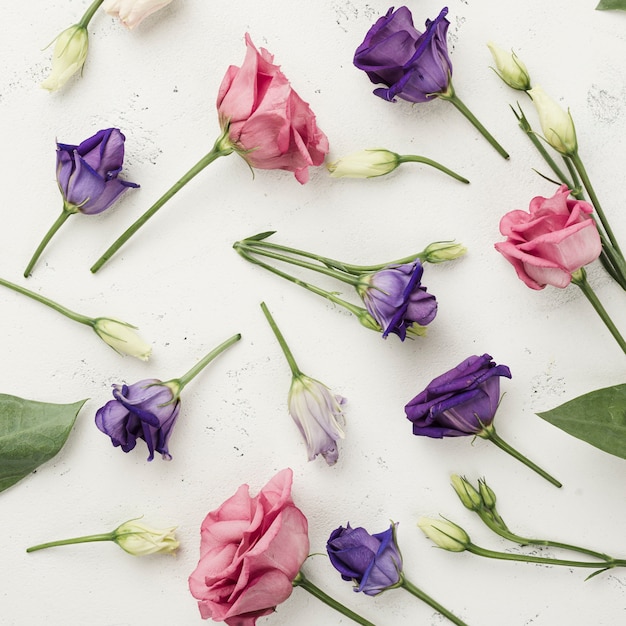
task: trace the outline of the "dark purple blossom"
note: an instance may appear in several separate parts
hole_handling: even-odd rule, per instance
[[[97,214],[107,209],[128,187],[136,187],[140,185],[117,178],[123,166],[125,136],[116,127],[100,131],[77,146],[57,143],[57,181],[69,212],[79,211],[85,214]]]
[[[488,353],[481,356],[471,356],[454,368],[431,381],[425,390],[408,403],[405,408],[407,417],[413,424],[413,434],[436,438],[451,436],[477,435],[490,426],[494,418],[500,398],[500,376],[511,378],[510,369],[504,365],[496,365]]]
[[[446,37],[449,22],[445,17],[449,9],[444,8],[434,20],[426,20],[426,31],[422,34],[414,27],[411,12],[405,5],[395,11],[392,6],[384,17],[380,17],[368,32],[362,44],[357,48],[354,58],[354,65],[365,72],[374,84],[383,84],[388,87],[373,90],[375,94],[388,101],[395,101],[396,97],[412,102],[424,102],[432,99],[448,89],[452,71],[452,65],[448,54]]]
[[[376,595],[389,588],[399,585],[402,575],[402,558],[395,539],[395,524],[385,531],[371,536],[363,527],[351,528],[349,523],[346,528],[340,527],[332,532],[327,542],[327,551],[332,564],[339,572],[344,580],[353,580],[357,585],[354,590],[371,596]]]
[[[394,333],[404,340],[408,332],[419,334],[419,329],[413,325],[426,326],[435,318],[437,311],[437,303],[434,295],[427,293],[426,287],[421,285],[421,280],[423,273],[423,267],[418,259],[414,262],[386,268],[362,277],[365,286],[358,290],[368,311],[383,329],[383,337],[387,337],[389,333]]]
[[[153,460],[155,451],[161,453],[164,459],[170,460],[171,456],[168,449],[168,441],[180,409],[180,401],[174,394],[171,388],[157,379],[146,379],[131,385],[113,385],[114,398],[97,411],[95,421],[98,428],[110,437],[113,445],[121,447],[124,452],[128,452],[135,447],[137,439],[142,439],[146,442],[149,452],[148,461]]]

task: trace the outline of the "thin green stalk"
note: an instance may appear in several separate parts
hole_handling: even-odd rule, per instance
[[[175,396],[178,397],[185,386],[193,379],[213,360],[219,355],[242,338],[240,333],[234,335],[215,348],[206,355],[187,372],[179,378],[169,381],[165,384],[175,385],[176,389]]]
[[[309,593],[329,606],[355,622],[364,626],[375,626],[374,624],[343,605],[320,589],[306,578],[304,574],[300,571],[292,583],[294,587],[301,587]]]
[[[414,162],[426,164],[440,171],[465,184],[469,184],[469,180],[437,162],[426,157],[415,155],[398,155],[398,162],[399,164],[403,163]]]
[[[576,170],[570,158],[564,155],[563,158],[565,162],[573,182],[573,187],[571,186],[569,187],[572,195],[579,200],[584,200],[584,194],[582,188],[581,183]]]
[[[293,376],[296,377],[303,375],[298,366],[294,357],[282,333],[278,327],[266,304],[263,301],[260,305],[267,320],[282,350],[291,370]]]
[[[91,5],[90,5],[77,25],[82,28],[86,28],[94,15],[103,2],[105,0],[94,0]]]
[[[482,438],[492,441],[495,445],[521,462],[557,487],[562,487],[562,483],[548,473],[511,446],[496,433],[495,427],[492,424],[484,428],[478,435]]]
[[[409,581],[402,575],[401,580],[400,587],[404,589],[427,604],[432,608],[441,614],[449,620],[458,626],[467,626],[467,624],[461,620],[440,604],[417,587]]]
[[[167,191],[141,216],[128,228],[124,231],[95,263],[91,268],[91,273],[96,273],[130,238],[140,228],[169,200],[200,172],[219,157],[228,155],[233,152],[233,147],[228,141],[226,132],[224,132],[215,143],[211,151],[200,160]]]
[[[235,244],[235,248],[240,255],[248,261],[265,269],[316,294],[325,298],[338,305],[343,307],[355,315],[361,320],[363,315],[367,313],[365,309],[352,304],[340,298],[332,293],[305,282],[255,258],[239,247]]]
[[[606,561],[610,561],[613,559],[609,555],[593,550],[578,546],[561,542],[539,539],[528,538],[517,535],[495,523],[489,515],[482,514],[478,512],[483,522],[494,532],[500,536],[510,541],[523,545],[534,545],[567,550],[576,552]]]
[[[68,211],[65,206],[62,212],[50,228],[42,240],[34,253],[23,274],[26,278],[31,274],[34,267],[45,248],[52,238],[69,217],[75,211]]]
[[[474,554],[488,558],[503,560],[527,562],[562,566],[569,567],[576,567],[598,569],[602,570],[617,567],[622,567],[626,566],[626,560],[614,559],[608,561],[592,562],[567,560],[529,555],[500,552],[487,549],[478,546],[470,542],[465,545],[465,549]]]
[[[47,306],[67,317],[72,320],[93,327],[95,323],[94,319],[75,312],[65,307],[50,299],[4,279],[0,278],[0,285],[4,286],[14,291],[26,296]]]
[[[467,107],[456,95],[451,80],[450,82],[447,91],[439,94],[439,97],[450,102],[465,116],[492,146],[503,158],[508,159],[509,155],[506,151],[489,132]]]
[[[613,247],[618,254],[623,264],[624,258],[619,245],[601,206],[598,198],[592,185],[582,161],[577,152],[567,156],[570,158],[580,177],[589,197]]]
[[[577,285],[594,308],[621,348],[626,354],[626,342],[610,317],[608,313],[599,300],[597,296],[589,284],[586,278],[586,272],[584,268],[581,268],[572,274],[572,282]]]
[[[115,541],[115,533],[113,532],[108,533],[98,534],[48,542],[33,546],[26,549],[27,553],[58,546],[75,544],[92,542],[111,541]]]

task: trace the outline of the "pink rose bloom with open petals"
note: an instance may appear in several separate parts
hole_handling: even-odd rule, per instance
[[[218,508],[207,515],[201,526],[201,538],[200,559],[196,568],[189,578],[190,591],[197,600],[202,618],[225,622],[230,626],[254,626],[258,618],[272,613],[277,605],[286,600],[292,592],[292,584],[308,554],[309,546],[307,518],[294,504],[291,497],[292,471],[288,468],[281,471],[254,497],[250,497],[248,484],[240,486],[236,493]]]
[[[563,184],[551,198],[536,197],[531,200],[528,212],[517,210],[507,213],[500,222],[500,233],[508,238],[504,242],[496,243],[495,247],[514,267],[520,279],[531,289],[542,289],[547,285],[564,288],[570,284],[572,273],[598,258],[602,249],[600,237],[595,222],[590,216],[594,208],[589,203],[569,198],[570,190]]]
[[[124,25],[130,29],[135,27],[149,15],[168,5],[173,0],[104,0],[102,7],[108,14],[119,18]]]
[[[263,48],[258,51],[246,33],[247,53],[242,67],[229,66],[219,90],[217,104],[220,124],[224,130],[228,127],[229,139],[236,151],[240,153],[252,167],[263,169],[281,169],[294,172],[296,179],[301,183],[307,183],[309,176],[308,167],[321,165],[329,149],[327,136],[317,127],[315,115],[310,108],[291,87],[289,82],[278,66],[273,64],[273,55]]]

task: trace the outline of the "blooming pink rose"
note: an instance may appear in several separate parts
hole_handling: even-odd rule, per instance
[[[258,617],[272,613],[276,606],[288,598],[292,591],[292,583],[309,552],[308,525],[306,517],[294,504],[291,497],[292,471],[284,468],[254,497],[250,497],[248,484],[240,486],[236,493],[216,510],[207,515],[201,527],[201,555],[198,565],[189,578],[190,591],[197,600],[202,618],[225,622],[230,626],[254,626]]]
[[[217,103],[220,125],[224,128],[228,127],[229,141],[251,166],[262,169],[282,169],[294,172],[299,183],[306,183],[309,177],[308,166],[322,164],[329,149],[327,136],[317,127],[315,116],[307,103],[303,101],[291,87],[289,82],[278,66],[273,64],[273,55],[263,48],[259,52],[246,33],[247,53],[242,67],[229,66],[219,90]]]
[[[563,184],[551,198],[536,197],[531,200],[528,213],[519,209],[508,213],[500,221],[500,233],[507,237],[506,242],[496,243],[495,247],[514,267],[519,277],[529,288],[542,289],[548,284],[561,288],[565,287],[570,283],[572,273],[598,258],[602,249],[600,237],[595,222],[590,216],[594,208],[589,203],[569,198],[570,190]]]
[[[117,16],[124,25],[130,29],[136,27],[144,18],[169,4],[173,0],[104,0],[102,7],[108,15]]]

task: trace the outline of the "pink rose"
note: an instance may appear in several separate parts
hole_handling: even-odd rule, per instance
[[[309,552],[308,523],[304,515],[294,504],[291,497],[292,471],[284,468],[254,497],[250,497],[248,484],[240,486],[236,493],[216,510],[207,515],[201,527],[201,555],[198,565],[189,578],[190,591],[197,600],[202,618],[225,622],[230,626],[254,626],[258,617],[272,613],[277,605],[286,600],[292,592],[292,583]]]
[[[571,191],[563,184],[550,199],[539,196],[532,199],[528,212],[517,210],[507,213],[500,222],[500,233],[507,237],[506,242],[496,243],[495,247],[514,267],[519,277],[529,288],[542,289],[548,284],[561,288],[567,287],[571,280],[572,273],[598,258],[602,249],[600,237],[594,220],[590,216],[594,208],[587,202],[567,198]]]
[[[273,64],[273,55],[263,48],[259,52],[246,33],[247,54],[242,67],[229,66],[219,90],[217,104],[220,124],[224,129],[228,126],[229,141],[251,166],[262,169],[282,169],[294,172],[299,183],[306,183],[309,177],[308,166],[322,164],[329,149],[327,137],[317,126],[315,116],[307,103],[303,101],[291,87],[289,82],[278,66]]]
[[[130,29],[135,27],[149,15],[159,10],[169,4],[173,0],[104,0],[102,7],[108,15],[117,16],[124,25]]]

